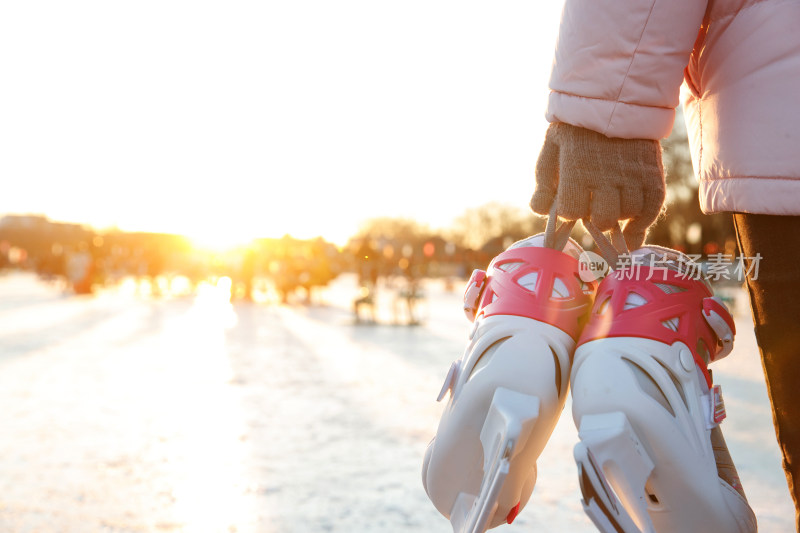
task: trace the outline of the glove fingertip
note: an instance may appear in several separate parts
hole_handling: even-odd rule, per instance
[[[618,222],[616,218],[608,218],[604,216],[595,216],[594,214],[589,218],[599,230],[603,232],[611,230]]]
[[[629,222],[625,226],[623,230],[623,235],[628,249],[632,251],[642,247],[645,240],[648,228],[642,228]]]
[[[555,198],[555,191],[545,187],[537,187],[531,199],[530,204],[531,209],[536,213],[543,215],[548,215],[553,202]]]

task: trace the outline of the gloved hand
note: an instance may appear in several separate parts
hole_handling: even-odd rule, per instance
[[[627,220],[623,232],[628,248],[634,250],[643,244],[647,231],[659,215],[665,198],[665,181],[660,144],[658,140],[609,138],[594,131],[564,123],[552,123],[547,131],[545,141],[536,165],[536,188],[530,205],[536,213],[547,215],[553,202],[557,202],[556,211],[559,217],[569,220],[589,219],[602,231],[610,230],[620,221]]]

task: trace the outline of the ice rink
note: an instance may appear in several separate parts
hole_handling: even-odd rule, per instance
[[[394,293],[387,289],[378,298],[378,325],[355,324],[350,307],[355,294],[354,279],[344,276],[316,298],[313,304],[230,303],[224,290],[206,284],[194,295],[157,298],[137,294],[127,285],[78,298],[25,273],[0,275],[0,532],[160,532],[267,533],[450,532],[449,523],[435,511],[421,487],[420,466],[425,448],[434,433],[443,406],[434,401],[451,361],[461,356],[469,326],[461,310],[461,285],[448,292],[441,283],[427,283],[421,309],[425,321],[414,328],[393,324]],[[728,413],[723,429],[762,533],[793,531],[794,514],[780,463],[764,382],[746,302],[737,304],[737,342],[733,355],[714,365],[715,381],[722,385]],[[578,437],[567,408],[539,464],[539,479],[532,498],[515,523],[497,530],[509,532],[595,532],[581,508],[572,448]]]

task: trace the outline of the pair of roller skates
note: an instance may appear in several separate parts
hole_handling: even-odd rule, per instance
[[[504,523],[511,523],[530,498],[537,476],[536,462],[556,424],[572,387],[572,414],[581,439],[574,449],[584,510],[600,531],[630,533],[755,532],[756,524],[718,426],[725,415],[720,389],[707,366],[731,352],[735,330],[732,317],[702,279],[684,270],[689,263],[677,251],[647,246],[630,254],[630,265],[612,271],[598,284],[580,277],[581,246],[569,239],[563,247],[546,247],[544,234],[514,244],[492,261],[486,272],[475,270],[465,292],[464,312],[474,322],[465,355],[451,365],[438,400],[450,395],[435,437],[426,450],[422,472],[424,489],[438,510],[450,520],[455,532],[483,532]]]

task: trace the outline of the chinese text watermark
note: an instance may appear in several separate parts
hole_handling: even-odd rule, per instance
[[[658,257],[654,255],[636,255],[624,254],[619,256],[614,269],[622,279],[639,279],[644,274],[639,267],[647,267],[645,280],[665,280],[667,270],[677,272],[680,278],[692,280],[704,280],[712,282],[727,281],[735,281],[742,282],[746,279],[757,280],[762,257],[758,252],[754,257],[741,256],[734,256],[730,254],[717,253],[708,255],[704,261],[700,254],[685,254],[669,257]]]

